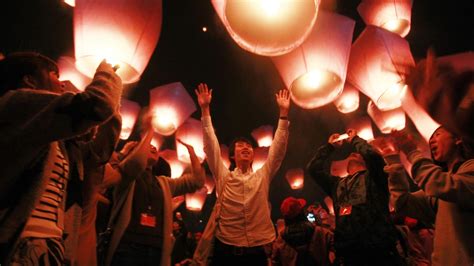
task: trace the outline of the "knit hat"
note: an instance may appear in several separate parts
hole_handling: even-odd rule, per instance
[[[292,197],[287,197],[282,203],[280,207],[280,210],[282,214],[285,219],[291,219],[297,216],[303,212],[304,210],[304,206],[306,205],[306,201],[303,199],[299,199]]]

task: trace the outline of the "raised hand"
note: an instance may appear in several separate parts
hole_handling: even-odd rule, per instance
[[[202,108],[200,109],[209,108],[212,98],[212,89],[209,89],[206,83],[200,83],[197,89],[195,89],[195,92],[197,96],[199,106]]]
[[[336,132],[329,137],[328,142],[330,144],[336,148],[338,148],[342,146],[344,140],[339,138],[342,136]]]
[[[284,89],[281,89],[276,95],[276,100],[280,110],[280,117],[284,117],[288,116],[289,109],[290,105],[290,94],[288,90]]]
[[[417,149],[417,146],[412,136],[407,134],[403,131],[392,131],[391,136],[393,139],[395,143],[399,148],[402,151],[407,155],[411,152]]]

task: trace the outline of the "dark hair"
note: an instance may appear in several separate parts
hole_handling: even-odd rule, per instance
[[[152,174],[156,176],[166,176],[170,177],[171,175],[171,168],[169,164],[161,157],[160,157],[157,162],[153,165],[152,170]]]
[[[234,139],[233,139],[229,147],[229,153],[230,167],[229,167],[232,171],[236,166],[235,161],[233,158],[235,155],[235,144],[238,142],[244,142],[251,145],[253,147],[257,146],[256,145],[255,142],[247,138],[243,137],[238,137]]]
[[[440,126],[434,131],[429,140],[430,141],[438,130],[442,128],[451,134],[453,137],[461,139],[461,143],[456,145],[456,147],[459,153],[462,158],[462,162],[474,158],[474,143],[471,141],[465,138],[460,137],[450,131],[444,127]],[[443,170],[444,171],[448,171],[448,168],[446,163],[444,162],[436,161],[430,147],[430,154],[433,161],[436,165],[440,166]],[[458,167],[461,165],[459,164],[455,167],[454,172],[456,172]]]
[[[16,52],[8,55],[2,60],[0,60],[0,97],[7,92],[7,91],[17,89],[24,85],[23,80],[24,76],[29,75],[40,80],[43,78],[42,73],[44,71],[52,71],[59,72],[57,65],[53,60],[45,56],[35,52]]]

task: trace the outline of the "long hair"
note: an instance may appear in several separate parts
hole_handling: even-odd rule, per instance
[[[456,172],[458,167],[464,162],[467,160],[472,159],[474,158],[474,143],[466,138],[460,137],[448,130],[442,126],[439,127],[439,128],[435,130],[430,138],[430,142],[436,132],[437,131],[442,128],[444,129],[455,138],[461,139],[461,142],[455,145],[458,153],[461,157],[461,163],[455,166],[454,172]],[[446,163],[447,162],[442,162],[435,160],[434,155],[430,146],[430,154],[432,159],[435,164],[439,166],[446,172],[448,171],[448,167]]]

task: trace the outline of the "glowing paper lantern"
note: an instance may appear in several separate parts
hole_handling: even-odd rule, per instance
[[[64,3],[68,4],[70,6],[75,7],[75,0],[64,0]]]
[[[163,143],[163,141],[164,141],[162,136],[158,134],[154,133],[154,134],[151,141],[151,145],[152,145],[158,150],[160,149]]]
[[[355,23],[352,19],[333,13],[324,11],[320,11],[315,25],[310,35],[302,45],[291,52],[282,56],[274,57],[272,59],[287,87],[291,92],[292,99],[295,103],[304,108],[315,108],[326,104],[334,100],[341,92],[345,83],[347,66],[351,47],[352,36]]]
[[[187,193],[185,197],[186,207],[188,210],[193,211],[201,211],[206,199],[207,193],[206,187],[201,189],[193,193]]]
[[[329,210],[329,214],[333,216],[335,215],[333,201],[329,196],[326,196],[324,199],[324,201]]]
[[[341,95],[334,100],[334,103],[339,112],[344,113],[349,113],[354,111],[358,109],[359,105],[359,91],[354,87],[348,83],[346,81],[346,83],[342,92]]]
[[[120,112],[122,119],[122,127],[120,135],[120,139],[124,140],[128,139],[133,130],[135,124],[139,113],[141,108],[139,104],[135,102],[122,98],[121,101]]]
[[[260,169],[264,164],[265,163],[268,156],[269,147],[258,147],[256,148],[254,148],[254,159],[252,164],[252,168],[254,172]]]
[[[253,138],[257,141],[259,147],[270,147],[272,143],[273,139],[273,126],[267,125],[265,125],[253,130],[251,134]]]
[[[405,114],[402,108],[397,108],[385,111],[381,111],[372,101],[369,101],[367,108],[367,112],[372,119],[383,134],[389,134],[393,130],[402,130],[405,126]]]
[[[411,26],[411,18],[412,0],[362,0],[357,9],[360,15],[366,24],[380,27],[404,37],[409,33]]]
[[[306,38],[310,32],[316,20],[320,0],[257,0],[253,1],[211,0],[218,16],[233,39],[240,47],[250,52],[267,56],[272,56],[284,54],[289,52],[300,45]]]
[[[74,42],[76,63],[77,69],[91,78],[99,64],[105,57],[109,63],[121,65],[117,72],[124,84],[137,82],[147,65],[159,39],[162,21],[162,0],[145,0],[141,1],[129,0],[104,0],[98,1],[90,0],[88,1],[77,1],[74,10]]]
[[[226,168],[229,169],[230,165],[229,152],[229,148],[224,144],[220,144],[221,156],[223,162]]]
[[[348,129],[354,129],[357,131],[357,135],[362,138],[369,142],[373,140],[374,138],[371,121],[370,118],[366,117],[360,117],[360,118],[353,120],[352,121],[347,128]]]
[[[186,122],[181,125],[176,132],[176,138],[182,141],[187,144],[193,146],[195,153],[201,162],[205,159],[205,154],[203,148],[203,137],[202,124],[200,120],[192,119],[194,118],[189,118]],[[188,151],[186,147],[177,141],[176,140],[176,145],[178,157],[179,160],[188,163],[190,162],[190,159]]]
[[[304,172],[301,168],[297,168],[295,169],[291,169],[287,170],[285,177],[289,184],[291,188],[291,189],[296,190],[302,189],[304,185]]]
[[[205,186],[207,193],[208,194],[212,194],[213,191],[215,186],[215,181],[213,177],[209,175],[206,175],[206,178],[204,186]]]
[[[196,109],[193,99],[191,97],[180,82],[175,82],[155,88],[150,91],[150,108],[153,114],[152,125],[156,132],[165,136],[171,136],[176,130]]]
[[[332,161],[331,164],[330,168],[330,172],[332,176],[344,177],[348,175],[347,168],[348,163],[348,159],[343,159],[345,160]]]
[[[405,84],[405,73],[408,73],[410,68],[414,66],[414,61],[411,54],[408,42],[398,35],[377,27],[371,26],[367,26],[354,43],[351,52],[348,70],[348,81],[371,99],[377,106],[380,110],[387,110],[396,108],[401,106],[400,98]]]
[[[171,169],[171,178],[175,179],[181,177],[187,165],[179,160],[176,151],[167,149],[160,152],[160,156],[168,163]]]
[[[86,76],[77,70],[75,65],[75,61],[73,58],[64,56],[59,58],[57,63],[58,65],[60,80],[62,81],[69,80],[78,90],[83,91],[86,87],[90,83],[92,79]]]

